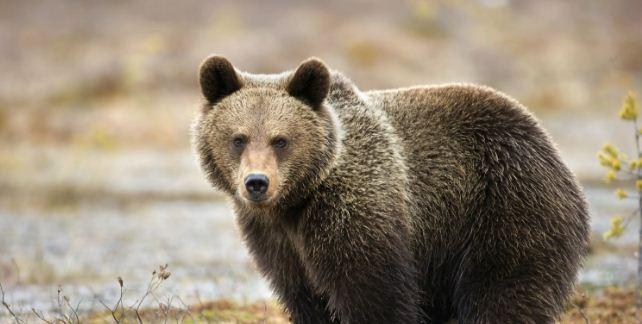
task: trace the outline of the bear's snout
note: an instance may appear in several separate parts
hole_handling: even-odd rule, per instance
[[[265,199],[269,184],[269,180],[267,176],[263,174],[257,173],[252,173],[245,178],[244,183],[247,191],[249,195],[250,200],[256,201],[260,201]]]

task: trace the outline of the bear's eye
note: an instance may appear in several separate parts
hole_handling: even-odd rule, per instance
[[[232,145],[236,148],[243,148],[245,145],[246,141],[244,137],[240,136],[237,136],[232,139]]]
[[[286,147],[288,143],[286,139],[284,138],[277,138],[273,141],[272,145],[276,148],[277,148],[281,149]]]

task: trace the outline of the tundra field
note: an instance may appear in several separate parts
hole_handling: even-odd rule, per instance
[[[201,60],[212,53],[225,55],[240,69],[268,74],[294,68],[305,58],[314,55],[348,76],[364,90],[456,82],[483,83],[510,95],[531,109],[557,144],[566,163],[581,181],[589,202],[593,235],[591,250],[578,279],[577,291],[561,323],[635,323],[633,288],[636,282],[638,218],[632,217],[621,237],[603,240],[613,215],[629,216],[638,207],[635,199],[618,200],[594,154],[608,141],[631,155],[636,151],[630,128],[617,119],[617,112],[627,91],[642,94],[642,2],[630,0],[600,1],[517,1],[505,0],[443,1],[408,0],[399,2],[349,1],[302,2],[285,0],[257,4],[249,1],[69,1],[0,1],[0,216],[0,282],[4,296],[0,309],[0,323],[62,320],[72,322],[155,322],[161,320],[191,322],[270,323],[288,322],[265,280],[258,273],[241,241],[228,200],[210,188],[200,171],[190,145],[190,122],[202,101],[196,76]],[[161,271],[168,271],[168,278],[158,279]]]

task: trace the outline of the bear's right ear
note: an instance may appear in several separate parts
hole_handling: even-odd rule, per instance
[[[202,93],[209,103],[213,105],[225,97],[240,89],[244,85],[231,63],[224,57],[214,55],[209,57],[201,64],[199,80]]]

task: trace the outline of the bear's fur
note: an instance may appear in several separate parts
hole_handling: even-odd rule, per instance
[[[206,101],[194,124],[194,145],[205,173],[214,186],[232,197],[240,230],[255,261],[295,323],[440,323],[456,317],[460,323],[552,323],[562,312],[587,249],[589,234],[587,207],[579,184],[560,158],[550,138],[525,108],[509,97],[487,87],[459,84],[361,92],[342,74],[330,70],[318,59],[307,60],[297,70],[275,75],[257,75],[236,71],[226,59],[213,55],[201,67],[200,82]],[[242,181],[248,172],[271,174],[267,200],[255,203],[246,198]],[[289,139],[285,148],[271,144],[276,135]]]

